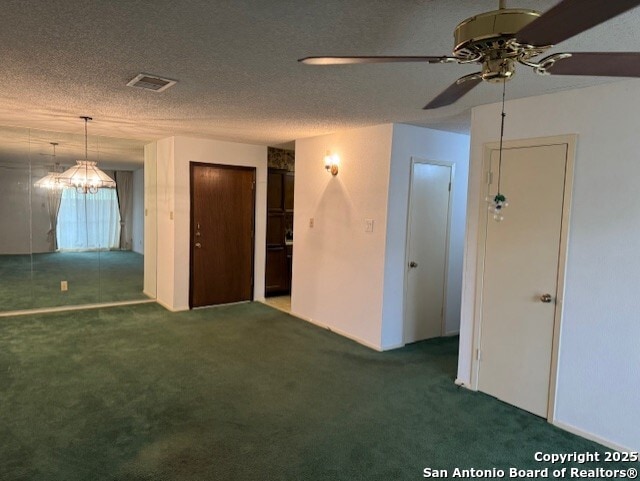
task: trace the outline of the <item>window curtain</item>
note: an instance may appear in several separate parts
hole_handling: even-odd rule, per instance
[[[50,225],[50,229],[47,233],[47,237],[49,244],[49,250],[54,253],[58,248],[58,240],[57,231],[58,217],[63,191],[60,189],[47,189],[47,206]]]
[[[123,250],[130,250],[132,243],[132,237],[129,226],[131,218],[129,220],[128,211],[132,200],[133,190],[133,172],[129,171],[117,171],[115,174],[116,187],[119,206],[120,222],[120,229],[119,248]]]
[[[73,189],[67,189],[63,190],[58,216],[57,229],[57,234],[59,250],[80,250],[115,249],[119,247],[120,229],[120,219],[116,190],[104,188],[93,194],[82,194]]]

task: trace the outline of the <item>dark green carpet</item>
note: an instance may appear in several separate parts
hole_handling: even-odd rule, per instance
[[[600,446],[550,426],[543,420],[485,396],[455,387],[457,340],[453,338],[419,343],[393,352],[377,353],[261,304],[256,303],[171,314],[154,304],[7,318],[0,319],[0,480],[175,480],[421,480],[424,467],[443,468],[541,468],[533,459],[534,451],[565,452],[603,450]]]
[[[6,311],[47,307],[52,307],[132,300],[147,299],[143,292],[143,255],[130,251],[102,251],[100,252],[74,252],[33,254],[33,273],[30,255],[0,255],[0,311]],[[61,280],[67,280],[69,291],[63,293],[60,288]]]

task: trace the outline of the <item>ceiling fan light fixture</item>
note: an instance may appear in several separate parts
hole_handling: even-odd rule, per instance
[[[534,10],[522,9],[499,9],[470,17],[459,23],[454,30],[454,44],[453,55],[461,61],[474,61],[484,57],[489,50],[505,49],[512,45],[518,31],[541,16],[541,13]],[[519,54],[514,50],[514,55]]]

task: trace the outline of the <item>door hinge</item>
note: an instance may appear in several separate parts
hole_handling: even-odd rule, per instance
[[[476,349],[476,359],[479,361],[483,360],[482,359],[482,351],[480,349]]]
[[[487,172],[487,184],[490,185],[493,183],[493,172]]]
[[[448,189],[449,193],[451,190],[452,184],[450,183],[452,182],[449,182]]]

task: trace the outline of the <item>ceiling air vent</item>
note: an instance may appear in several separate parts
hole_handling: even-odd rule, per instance
[[[163,78],[157,76],[145,74],[140,74],[127,83],[127,86],[140,88],[157,92],[161,92],[172,86],[177,83],[177,81]]]

